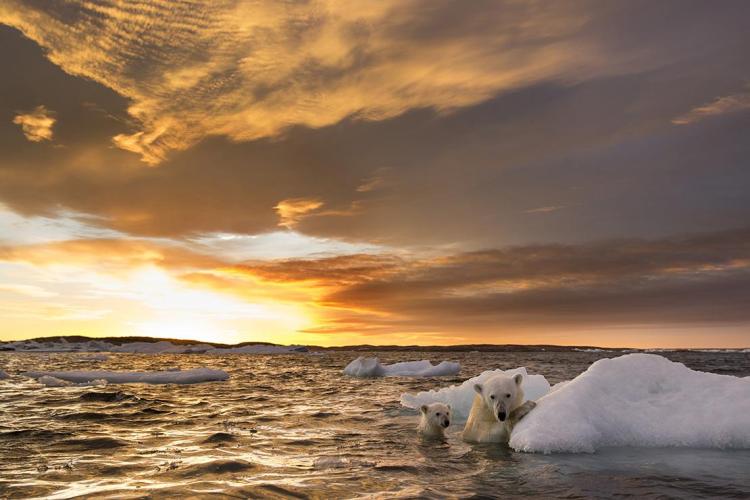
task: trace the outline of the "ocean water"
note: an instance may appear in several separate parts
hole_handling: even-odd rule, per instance
[[[342,376],[341,369],[362,352],[338,352],[315,355],[148,355],[114,354],[102,363],[83,359],[85,355],[65,353],[0,353],[0,369],[13,375],[23,370],[156,370],[210,367],[230,372],[230,381],[188,385],[110,385],[105,387],[45,388],[33,380],[15,377],[0,382],[0,498],[452,498],[604,498],[628,496],[642,498],[750,498],[750,450],[618,448],[591,454],[531,454],[515,452],[505,447],[468,445],[460,440],[461,425],[450,426],[447,442],[424,442],[416,435],[417,413],[399,406],[400,393],[421,391],[457,383],[488,369],[526,366],[530,373],[543,373],[552,384],[575,377],[597,359],[619,355],[611,352],[485,352],[372,352],[388,363],[419,359],[460,361],[462,369],[460,376],[422,379],[400,378],[358,379]],[[750,376],[750,353],[665,352],[661,354],[697,370],[740,376]]]

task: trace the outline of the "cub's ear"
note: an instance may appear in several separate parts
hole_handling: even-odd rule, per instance
[[[448,410],[452,410],[452,408],[450,404],[445,405],[447,406]]]
[[[523,379],[523,375],[519,373],[520,374],[517,374],[513,377],[516,384],[516,385],[520,385],[521,384]]]
[[[476,384],[474,385],[474,389],[478,394],[482,394],[482,391],[483,389],[481,384]]]
[[[426,405],[422,405],[420,408],[421,413],[426,414],[428,410],[428,406]]]

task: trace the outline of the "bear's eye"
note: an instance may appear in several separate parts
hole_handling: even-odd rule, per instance
[[[510,392],[509,394],[508,392],[505,396],[506,398],[510,398],[511,396]]]
[[[441,416],[441,414],[442,413],[438,412],[437,411],[436,416]]]
[[[490,395],[490,399],[493,400],[495,399],[495,396],[494,395]]]

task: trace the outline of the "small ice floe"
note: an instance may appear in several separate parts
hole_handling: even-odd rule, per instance
[[[103,380],[110,384],[135,383],[160,384],[190,384],[214,381],[224,381],[230,377],[225,371],[205,368],[198,368],[189,370],[140,372],[132,371],[106,371],[102,370],[86,371],[61,371],[55,372],[33,371],[24,373],[25,376],[40,380],[44,377],[49,377],[76,384],[83,384],[99,380]]]
[[[569,382],[556,385],[550,393],[538,400],[536,408],[519,422],[510,439],[510,446],[518,451],[537,452],[593,452],[604,447],[659,447],[750,448],[750,377],[743,378],[695,371],[658,355],[637,353],[595,362],[583,373]]]
[[[103,379],[97,379],[80,383],[76,383],[58,378],[53,376],[45,375],[38,378],[37,381],[47,387],[80,387],[103,386],[107,386],[107,380]]]
[[[384,365],[380,363],[377,357],[370,358],[360,357],[351,362],[344,368],[343,373],[350,376],[363,378],[389,376],[420,377],[431,377],[452,375],[456,375],[460,370],[460,364],[456,362],[443,361],[437,365],[433,365],[430,361],[425,360],[419,361],[401,362],[388,365]]]
[[[6,379],[11,377],[7,374],[7,373],[1,370],[0,371],[0,380]]]
[[[523,375],[522,389],[527,400],[536,400],[550,391],[550,385],[543,375],[528,375],[525,367],[521,367],[504,371],[499,369],[486,371],[477,376],[467,380],[459,385],[454,385],[440,389],[420,392],[416,394],[402,393],[400,400],[403,406],[417,410],[423,405],[439,402],[451,405],[454,421],[461,422],[468,418],[476,392],[474,388],[475,384],[484,382],[495,375],[504,374],[512,377],[519,373]]]

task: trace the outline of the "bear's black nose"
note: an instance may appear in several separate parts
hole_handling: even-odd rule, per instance
[[[443,421],[442,426],[445,428],[449,427],[450,423],[448,420],[444,420],[446,421]]]
[[[498,412],[498,418],[501,422],[505,420],[506,418],[506,413],[504,412]]]

